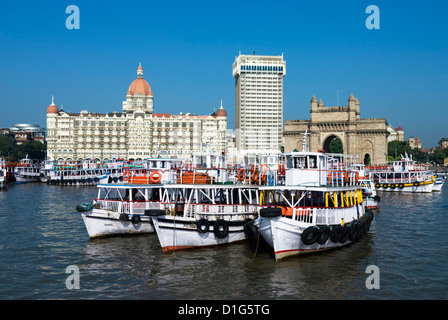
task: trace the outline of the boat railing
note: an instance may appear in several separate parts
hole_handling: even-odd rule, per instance
[[[145,210],[150,209],[160,209],[161,207],[160,202],[147,200],[141,201],[126,201],[116,200],[94,199],[94,207],[104,210],[108,210],[119,213],[134,214],[141,214],[141,215],[145,214]]]
[[[256,213],[259,205],[251,204],[204,204],[188,203],[176,204],[171,202],[169,203],[163,203],[163,207],[170,212],[175,212],[189,218],[194,218],[200,215],[220,215],[222,218],[226,215],[232,216],[241,214],[242,215]]]
[[[362,210],[359,205],[355,205],[350,207],[326,208],[328,207],[290,208],[288,208],[293,210],[287,210],[285,216],[287,216],[294,220],[308,224],[317,225],[331,225],[340,224],[342,220],[348,222],[358,218]]]

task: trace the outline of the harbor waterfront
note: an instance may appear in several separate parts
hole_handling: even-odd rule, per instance
[[[272,251],[261,241],[258,246],[244,242],[208,248],[200,248],[166,254],[162,251],[156,234],[89,239],[81,216],[74,207],[86,199],[93,199],[98,192],[95,186],[64,186],[36,183],[8,185],[8,190],[0,193],[0,299],[16,300],[21,299],[202,299],[220,300],[247,299],[253,300],[318,299],[344,300],[355,299],[389,300],[394,299],[448,299],[448,279],[446,233],[448,200],[446,188],[434,193],[412,193],[380,192],[381,204],[377,210],[369,232],[355,244],[316,254],[293,257],[275,262]],[[372,265],[379,271],[377,289],[369,287]],[[79,270],[79,288],[68,285],[72,270]]]

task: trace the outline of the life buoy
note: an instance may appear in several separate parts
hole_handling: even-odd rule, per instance
[[[316,240],[318,244],[322,245],[325,244],[330,236],[330,231],[331,231],[329,226],[321,226],[323,227],[319,227],[319,230],[317,240]]]
[[[128,181],[129,180],[131,176],[129,171],[127,169],[123,174],[123,179],[124,181]]]
[[[281,175],[285,175],[285,172],[286,168],[284,164],[279,164],[278,168],[280,176]]]
[[[159,171],[155,171],[150,174],[150,181],[156,184],[160,182],[162,178],[162,176],[160,172]]]
[[[200,218],[196,223],[196,225],[198,232],[203,234],[208,232],[209,230],[209,225],[210,225],[208,220],[204,218]]]
[[[345,182],[349,182],[349,173],[347,170],[345,173]]]
[[[311,226],[307,228],[302,232],[301,237],[302,242],[306,245],[311,245],[316,242],[317,239],[319,235],[318,227]]]
[[[355,182],[358,183],[359,179],[359,172],[356,172],[355,178]]]
[[[261,171],[265,172],[268,171],[269,167],[267,164],[262,164],[261,167]]]
[[[242,169],[241,168],[238,172],[238,177],[239,181],[243,181],[245,178],[245,171]]]
[[[256,182],[258,179],[258,171],[254,170],[256,171],[253,171],[252,180],[254,182]]]
[[[223,219],[219,219],[215,221],[213,228],[214,229],[213,231],[215,236],[220,239],[227,237],[229,231],[229,227],[226,221],[222,220]]]

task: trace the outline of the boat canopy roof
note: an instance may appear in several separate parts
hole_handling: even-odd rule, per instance
[[[280,186],[276,185],[278,186],[258,186],[259,191],[279,190],[277,191],[285,190],[289,190],[310,191],[333,192],[338,191],[347,191],[361,189],[362,187],[358,185],[350,186],[340,186],[336,187],[328,186],[303,186],[305,185],[292,186],[288,185],[284,186]]]

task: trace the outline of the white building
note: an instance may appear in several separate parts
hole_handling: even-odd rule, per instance
[[[283,121],[283,79],[286,73],[286,63],[283,59],[283,55],[277,56],[241,55],[240,53],[233,64],[233,75],[235,79],[235,125],[236,147],[239,153],[248,154],[263,154],[275,152],[279,152],[282,143]]]
[[[154,98],[149,83],[143,79],[143,68],[139,66],[137,72],[137,78],[131,83],[126,96],[121,113],[115,112],[104,114],[88,112],[84,110],[79,113],[69,113],[59,109],[53,102],[47,109],[47,158],[51,160],[71,160],[95,158],[102,160],[115,158],[138,159],[161,156],[166,157],[179,157],[188,158],[192,155],[203,152],[209,149],[213,154],[221,154],[225,151],[227,122],[227,113],[222,106],[210,115],[198,115],[188,114],[172,115],[168,113],[153,113],[154,107]]]

